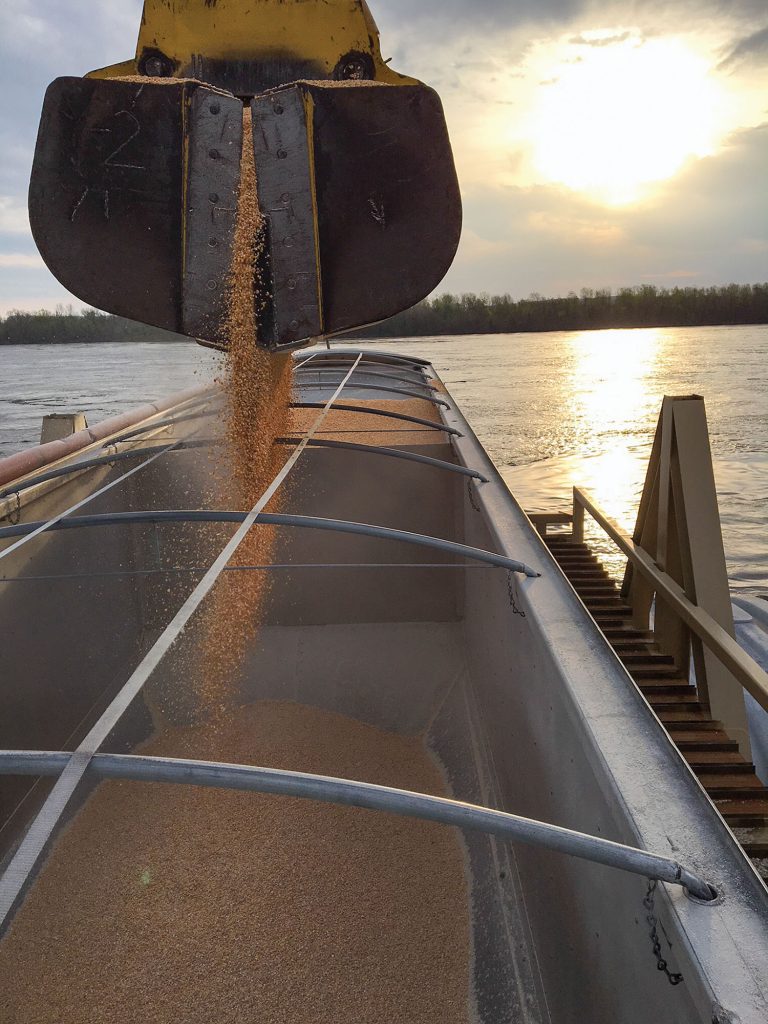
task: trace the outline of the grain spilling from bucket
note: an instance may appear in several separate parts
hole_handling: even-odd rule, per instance
[[[287,457],[286,449],[275,444],[277,438],[290,430],[292,374],[291,357],[271,354],[257,344],[257,315],[265,300],[266,283],[259,278],[259,263],[264,244],[264,224],[258,205],[250,107],[244,107],[241,176],[233,259],[228,283],[229,313],[226,328],[227,353],[222,382],[227,398],[225,433],[227,457],[224,478],[219,474],[220,497],[228,496],[230,507],[249,511],[267,488]],[[268,594],[270,579],[268,572],[228,573],[217,585],[204,612],[203,667],[199,697],[213,715],[222,714],[231,703],[234,692],[233,682],[248,644],[253,638]],[[275,541],[275,528],[258,525],[252,528],[230,564],[241,567],[270,564]],[[277,511],[284,494],[278,493],[268,511]]]
[[[470,1019],[469,911],[463,850],[454,831],[437,824],[291,798],[161,785],[116,782],[101,785],[59,841],[0,949],[0,1020],[24,1024],[254,1024],[382,1024],[392,1022],[463,1024]],[[169,731],[151,741],[143,752],[167,756],[206,757],[327,774],[445,795],[443,778],[420,738],[394,735],[330,712],[282,702],[262,702],[240,710],[216,725]]]

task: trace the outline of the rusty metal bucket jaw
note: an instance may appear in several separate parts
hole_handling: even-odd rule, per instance
[[[226,312],[226,286],[235,228],[243,130],[241,100],[196,82],[160,84],[61,77],[49,85],[44,102],[29,191],[30,224],[37,245],[52,274],[77,297],[100,309],[185,335],[219,343]]]

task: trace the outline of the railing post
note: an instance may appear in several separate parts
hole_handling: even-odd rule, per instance
[[[664,397],[633,541],[653,558],[655,566],[678,584],[691,602],[706,611],[731,637],[735,636],[704,402],[699,396]],[[720,662],[716,654],[706,649],[659,590],[651,587],[633,571],[627,571],[622,594],[631,603],[635,625],[643,629],[651,595],[655,592],[654,638],[663,652],[673,656],[680,671],[688,676],[692,654],[699,697],[714,719],[721,720],[747,759],[751,754],[742,686]]]
[[[573,487],[573,514],[572,539],[573,543],[583,543],[584,539],[584,507],[579,498],[579,492],[577,487]]]

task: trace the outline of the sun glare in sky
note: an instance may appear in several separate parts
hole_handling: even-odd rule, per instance
[[[703,157],[714,151],[721,127],[722,96],[709,71],[707,61],[677,39],[606,39],[604,46],[596,36],[578,49],[578,56],[553,68],[550,80],[541,84],[530,122],[535,169],[547,179],[590,194],[606,202],[620,204],[636,200],[648,184],[672,177],[690,157]]]

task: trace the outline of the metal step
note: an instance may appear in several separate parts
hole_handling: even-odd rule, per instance
[[[708,713],[701,711],[692,711],[687,708],[683,710],[664,708],[660,708],[656,713],[663,725],[668,725],[676,730],[706,730],[719,731],[723,729],[722,723],[712,719]]]
[[[726,732],[718,729],[684,730],[673,728],[668,731],[673,741],[682,752],[704,752],[721,753],[738,751],[738,743],[730,738]]]
[[[661,654],[657,643],[650,639],[628,639],[614,639],[610,641],[613,648],[620,655],[637,653],[639,654],[643,653],[651,655]]]
[[[622,660],[625,664],[632,665],[643,665],[647,664],[656,665],[669,665],[674,666],[675,662],[673,657],[657,651],[650,651],[646,649],[637,651],[617,650]]]
[[[688,712],[695,710],[705,714],[696,692],[691,688],[691,694],[682,694],[677,691],[670,693],[652,691],[651,692],[642,691],[654,710],[668,713],[675,710]]]
[[[735,799],[750,799],[754,796],[764,796],[766,807],[768,811],[768,795],[762,782],[754,773],[745,775],[738,772],[719,773],[711,772],[698,773],[699,780],[712,798],[719,798],[731,797]]]
[[[643,641],[653,642],[653,636],[651,632],[647,630],[640,630],[630,626],[609,627],[602,628],[607,638],[612,644],[615,639],[622,641],[625,640],[638,642]]]
[[[638,685],[640,689],[646,697],[651,697],[657,694],[677,694],[683,698],[693,695],[698,700],[698,694],[694,687],[682,680],[670,679],[655,679],[653,680],[642,680]]]
[[[630,669],[630,673],[637,682],[668,681],[671,679],[675,679],[687,684],[687,680],[682,676],[677,668],[674,664],[658,664],[653,661],[649,661],[639,664],[633,664]]]
[[[721,796],[714,800],[715,804],[722,815],[731,826],[737,825],[742,826],[768,825],[768,795],[762,798],[754,797],[737,799]]]
[[[753,858],[764,858],[768,857],[768,826],[757,825],[752,827],[737,826],[733,828],[734,834],[749,856]]]
[[[684,755],[691,768],[697,773],[716,773],[723,774],[732,773],[754,775],[755,771],[754,763],[748,761],[737,751],[689,751],[684,751]]]

